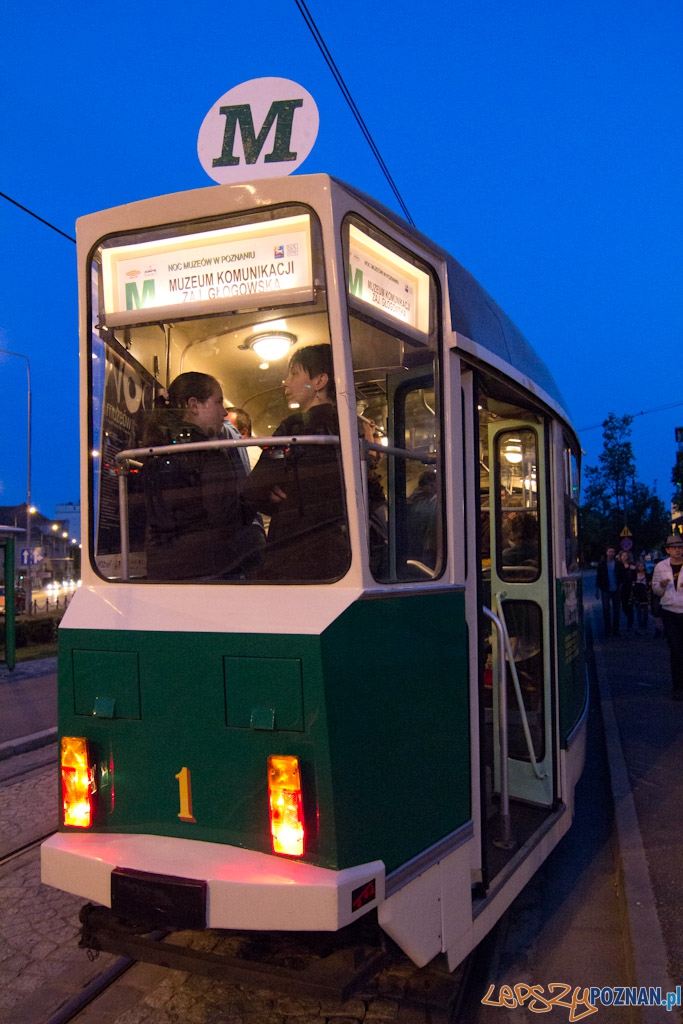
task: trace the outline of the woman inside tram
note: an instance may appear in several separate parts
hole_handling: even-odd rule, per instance
[[[344,506],[339,445],[315,445],[297,441],[290,446],[266,448],[245,484],[244,497],[250,508],[271,516],[264,561],[258,573],[260,578],[280,581],[327,580],[339,578],[348,568],[350,553]],[[305,346],[293,355],[283,384],[286,398],[293,411],[276,429],[273,436],[339,436],[331,347],[328,343]]]
[[[147,513],[147,578],[157,580],[240,578],[253,573],[253,567],[259,564],[264,542],[263,530],[255,525],[241,500],[246,474],[237,449],[215,448],[154,457],[146,459],[141,473]],[[168,399],[157,399],[157,406],[150,415],[143,434],[143,445],[155,446],[222,439],[225,411],[221,386],[213,376],[197,372],[186,372],[178,376],[168,388]]]

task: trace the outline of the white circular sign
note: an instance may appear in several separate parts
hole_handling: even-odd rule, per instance
[[[292,81],[280,78],[259,78],[237,85],[219,98],[206,115],[199,131],[197,148],[201,164],[210,177],[221,184],[290,174],[300,166],[311,151],[317,136],[319,124],[318,109],[311,95],[303,87]]]

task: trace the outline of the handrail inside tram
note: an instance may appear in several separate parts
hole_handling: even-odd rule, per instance
[[[425,465],[432,465],[436,464],[438,460],[436,455],[421,455],[415,451],[378,444],[363,438],[361,441],[361,447],[365,452],[372,451],[380,454],[406,458],[420,462]]]
[[[417,568],[431,579],[435,579],[437,574],[436,570],[431,568],[421,561],[417,559],[407,559],[405,564]]]
[[[114,458],[118,473],[118,485],[121,549],[121,580],[125,581],[130,578],[129,562],[130,558],[128,503],[128,473],[131,467],[140,468],[143,464],[138,460],[146,458],[169,454],[254,446],[263,448],[286,447],[301,441],[306,444],[329,446],[339,444],[339,437],[335,435],[300,435],[280,437],[259,437],[244,439],[227,439],[200,441],[122,450]]]
[[[301,435],[291,436],[287,435],[282,437],[257,437],[214,440],[180,443],[123,450],[115,456],[115,462],[120,465],[129,460],[178,452],[185,453],[195,451],[256,446],[263,448],[272,447],[285,447],[291,444],[302,443],[318,445],[339,445],[339,435]]]
[[[339,435],[288,435],[284,436],[252,437],[248,438],[201,441],[122,450],[115,457],[116,464],[120,465],[129,460],[181,451],[186,452],[193,451],[256,446],[263,448],[272,447],[285,447],[291,444],[339,445]],[[373,451],[380,454],[406,458],[431,466],[437,462],[437,455],[423,455],[411,450],[378,444],[361,438],[362,447],[366,451]]]
[[[303,445],[338,446],[340,442],[339,435],[295,435],[278,437],[260,437],[212,440],[143,447],[123,450],[116,455],[114,461],[118,470],[119,484],[118,488],[121,544],[121,580],[129,580],[129,558],[130,554],[127,475],[131,468],[139,468],[143,465],[139,460],[161,455],[254,446],[265,448],[287,447],[293,445]],[[361,448],[363,452],[373,451],[385,455],[414,460],[431,466],[437,461],[436,456],[424,455],[405,449],[381,445],[361,438]]]
[[[515,691],[528,753],[535,776],[540,780],[547,778],[547,772],[540,770],[538,764],[528,723],[528,719],[524,703],[511,645],[503,608],[503,602],[506,596],[505,592],[501,592],[496,595],[496,602],[498,615],[502,628],[502,635]]]
[[[491,621],[499,636],[499,648],[500,654],[497,661],[497,675],[495,676],[498,694],[498,726],[500,749],[500,772],[501,776],[500,797],[501,837],[493,840],[494,844],[503,849],[512,849],[515,845],[511,832],[511,821],[509,795],[508,732],[508,717],[505,660],[503,653],[506,630],[498,616],[485,605],[481,607],[485,616]]]

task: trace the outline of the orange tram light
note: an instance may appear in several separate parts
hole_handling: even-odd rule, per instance
[[[305,843],[305,834],[303,820],[303,806],[298,757],[287,755],[270,755],[268,759],[268,781],[270,824],[273,851],[295,857],[303,856]]]
[[[63,817],[63,825],[81,828],[88,828],[92,825],[93,805],[93,774],[90,764],[87,740],[83,737],[64,736],[61,742],[61,774]]]

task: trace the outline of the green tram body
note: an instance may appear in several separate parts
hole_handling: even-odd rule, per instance
[[[445,951],[452,969],[488,931],[571,824],[574,786],[583,768],[587,698],[576,540],[579,449],[555,384],[544,366],[500,309],[452,258],[369,198],[323,174],[217,187],[150,200],[84,218],[78,225],[82,352],[83,580],[59,628],[59,735],[85,737],[92,769],[93,815],[89,829],[64,825],[42,848],[43,881],[131,915],[129,881],[145,917],[144,883],[172,904],[177,877],[203,885],[200,927],[335,930],[374,910],[381,925],[418,965]],[[280,383],[287,362],[261,369],[248,341],[259,326],[288,330],[302,345],[329,340],[334,357],[349,566],[334,579],[270,580],[232,573],[229,579],[149,579],[145,576],[144,454],[115,461],[121,450],[140,451],[140,419],[159,389],[185,368],[214,374],[231,404],[252,403],[257,437],[268,438],[283,412]],[[157,299],[143,276],[186,260],[191,245],[208,267],[219,241],[229,254],[277,241],[278,224],[292,254],[310,246],[300,277],[273,291],[219,297],[196,272],[184,274],[187,295]],[[272,754],[299,758],[306,848],[301,858],[273,853],[268,814],[267,761]],[[411,498],[426,467],[438,483],[426,562],[418,556]],[[381,568],[373,560],[366,462],[374,450],[384,495]],[[496,674],[502,663],[508,676],[508,773],[503,773]],[[501,850],[499,813],[504,774],[510,799],[510,849]],[[509,561],[522,525],[535,537],[532,557]],[[374,449],[358,433],[362,421],[375,424]],[[169,911],[168,922],[181,927],[197,920]],[[482,607],[505,625],[508,648]]]

